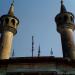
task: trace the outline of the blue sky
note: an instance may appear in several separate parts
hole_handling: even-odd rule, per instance
[[[20,57],[20,56],[23,57],[31,56],[32,52],[31,54],[32,48],[32,34],[34,37],[34,44],[35,42],[34,49],[34,56],[37,56],[38,52],[38,47],[40,43],[41,52],[41,56],[50,56],[50,51],[52,47],[53,53],[53,55],[57,57],[62,57],[62,49],[60,35],[56,30],[55,17],[60,11],[60,0],[15,0],[15,16],[19,18],[20,22],[18,29],[18,32],[16,36],[14,36],[13,43],[12,51],[14,48],[15,56]],[[0,15],[7,14],[12,0],[0,0]],[[75,0],[64,0],[64,3],[68,11],[70,11],[74,13],[75,15]]]

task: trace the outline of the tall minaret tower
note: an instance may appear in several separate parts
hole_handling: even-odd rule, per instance
[[[60,34],[61,36],[61,41],[62,45],[63,55],[64,58],[75,59],[75,48],[73,36],[73,32],[75,28],[74,23],[74,15],[70,12],[67,11],[63,3],[63,0],[61,0],[61,6],[60,13],[55,17],[55,21],[57,25],[57,30]]]
[[[1,16],[0,21],[0,31],[1,35],[0,40],[0,59],[9,59],[10,57],[11,50],[13,37],[17,32],[17,28],[19,23],[19,19],[18,21],[17,17],[14,16],[14,0],[13,1],[11,4],[10,8],[8,12],[8,14],[4,15]]]

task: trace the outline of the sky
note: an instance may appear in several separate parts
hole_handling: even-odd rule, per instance
[[[15,5],[15,15],[19,20],[20,21],[19,26],[17,30],[17,34],[14,36],[12,49],[11,54],[12,54],[13,49],[15,54],[14,56],[17,57],[28,57],[32,56],[32,34],[34,37],[34,56],[37,56],[38,54],[38,48],[40,44],[40,51],[41,49],[40,55],[43,56],[51,56],[50,51],[51,53],[51,49],[52,47],[53,55],[53,56],[58,57],[62,57],[63,55],[62,56],[62,51],[61,40],[60,35],[56,30],[55,16],[60,12],[60,0],[15,0],[14,7]],[[9,7],[10,9],[10,5],[12,1],[13,0],[0,0],[0,16],[8,13]],[[64,0],[64,4],[67,10],[75,14],[75,0]]]

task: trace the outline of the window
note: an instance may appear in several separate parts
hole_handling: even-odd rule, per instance
[[[62,21],[62,17],[59,17],[58,20],[60,24]]]
[[[66,22],[68,18],[68,16],[66,15],[64,15],[64,22]]]
[[[15,20],[13,18],[11,21],[14,26],[15,24]]]
[[[9,18],[6,18],[5,21],[7,25],[9,21]]]
[[[72,16],[70,17],[72,22],[74,22],[74,20]]]

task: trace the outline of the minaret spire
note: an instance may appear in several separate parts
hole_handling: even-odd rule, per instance
[[[53,51],[51,47],[50,55],[53,56]]]
[[[33,58],[34,46],[34,36],[32,36],[32,56]]]
[[[39,44],[38,53],[38,57],[40,57],[40,46]]]
[[[12,2],[10,8],[8,12],[8,15],[14,16],[14,0],[12,0]]]
[[[61,1],[61,8],[60,13],[62,13],[67,12],[67,11],[64,5],[64,1],[62,0]]]
[[[12,57],[14,57],[15,53],[13,48]]]

